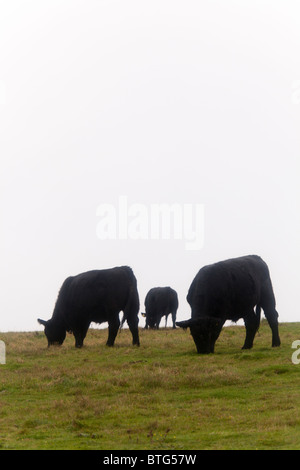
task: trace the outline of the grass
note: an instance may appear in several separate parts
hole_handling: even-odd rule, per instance
[[[280,324],[281,348],[271,348],[271,332],[266,322],[262,322],[252,350],[242,351],[245,329],[239,326],[224,328],[217,342],[214,355],[198,355],[190,334],[180,329],[140,330],[141,348],[131,346],[131,334],[126,328],[119,334],[113,348],[106,348],[107,330],[89,330],[84,347],[79,350],[74,348],[74,337],[68,336],[63,346],[47,348],[45,335],[41,332],[23,333],[0,333],[0,339],[6,343],[6,365],[0,365],[0,449],[51,449],[144,450],[249,449],[300,449],[300,366],[291,362],[293,340],[300,339],[300,323]]]

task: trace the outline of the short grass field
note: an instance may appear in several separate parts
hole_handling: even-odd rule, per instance
[[[232,449],[300,449],[300,366],[292,363],[292,342],[300,339],[300,323],[280,324],[281,348],[271,348],[271,331],[264,320],[255,339],[253,350],[241,351],[245,333],[244,326],[231,326],[224,328],[216,344],[214,355],[198,355],[193,341],[188,331],[161,328],[157,331],[140,329],[141,347],[132,347],[129,329],[124,329],[118,334],[114,348],[106,348],[107,329],[89,329],[83,349],[75,349],[73,336],[68,335],[63,346],[47,348],[47,342],[43,332],[21,333],[0,333],[0,339],[6,343],[6,364],[0,365],[0,450],[16,449],[175,450]]]

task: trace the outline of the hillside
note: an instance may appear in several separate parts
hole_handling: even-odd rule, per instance
[[[271,348],[271,331],[264,320],[251,351],[241,351],[245,333],[244,327],[234,326],[224,328],[217,342],[214,355],[198,355],[190,333],[180,329],[140,330],[141,348],[131,346],[131,334],[125,329],[118,335],[114,348],[106,348],[107,330],[90,329],[82,349],[74,349],[74,337],[68,336],[63,346],[47,348],[46,338],[42,332],[22,333],[0,333],[0,339],[6,343],[6,364],[0,365],[0,449],[115,449],[126,450],[261,449],[300,449],[300,366],[292,363],[292,342],[300,339],[300,323],[280,324],[281,348]]]

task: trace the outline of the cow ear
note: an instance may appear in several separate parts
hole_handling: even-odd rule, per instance
[[[185,321],[176,322],[176,325],[184,329],[186,329],[192,325],[193,321],[194,320],[190,319]]]
[[[37,319],[38,323],[40,323],[42,325],[46,326],[47,322],[47,321],[41,319]]]

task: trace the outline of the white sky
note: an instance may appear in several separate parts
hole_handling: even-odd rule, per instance
[[[126,264],[132,267],[137,277],[142,311],[146,293],[153,286],[171,285],[179,294],[179,319],[190,318],[190,311],[184,297],[194,276],[203,265],[244,254],[260,254],[269,265],[281,321],[300,321],[298,301],[300,253],[299,237],[300,75],[300,4],[298,0],[108,0],[64,0],[22,1],[0,1],[0,182],[1,200],[0,331],[42,329],[36,322],[37,317],[50,319],[60,286],[67,276],[91,269],[100,269]],[[129,204],[141,204],[150,209],[151,204],[204,204],[204,247],[198,251],[186,251],[184,240],[100,240],[97,236],[97,208],[104,203],[118,207],[119,196],[126,196]]]

